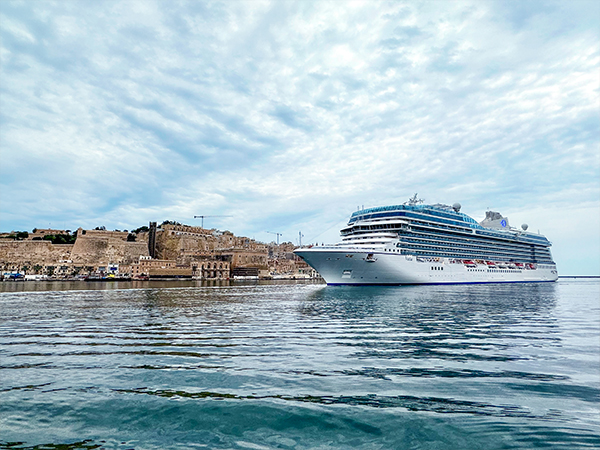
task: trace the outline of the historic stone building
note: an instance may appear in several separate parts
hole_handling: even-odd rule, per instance
[[[196,263],[192,263],[192,267],[194,278],[205,280],[221,280],[230,279],[230,263],[226,261],[211,259],[207,259]]]
[[[182,266],[171,260],[163,260],[153,259],[148,256],[142,256],[138,261],[130,266],[130,276],[137,277],[146,276],[150,278],[191,278],[193,274],[191,266]]]
[[[186,277],[209,280],[225,280],[237,276],[253,276],[268,277],[273,275],[306,276],[312,273],[306,264],[293,254],[294,244],[288,243],[266,245],[246,237],[239,237],[230,232],[170,223],[165,223],[154,228],[152,253],[157,256],[151,258],[149,232],[131,233],[125,231],[87,230],[80,228],[75,233],[76,239],[74,244],[53,244],[47,240],[43,240],[43,236],[65,234],[70,234],[69,230],[39,229],[26,240],[19,241],[6,238],[0,240],[0,268],[5,272],[25,272],[29,274],[43,274],[57,276],[87,275],[93,273],[112,273],[136,277],[147,276],[155,278]]]
[[[219,270],[228,270],[239,267],[252,267],[261,270],[267,270],[268,249],[266,245],[246,237],[237,237],[228,231],[208,230],[198,227],[181,225],[163,224],[157,238],[157,254],[164,259],[175,260],[180,264],[200,264],[206,258],[212,258],[227,264],[228,268]]]

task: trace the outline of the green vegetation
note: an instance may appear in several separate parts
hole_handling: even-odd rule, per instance
[[[73,244],[76,240],[76,233],[72,233],[74,234],[67,234],[47,235],[43,236],[43,240],[48,240],[52,242],[52,244]]]
[[[133,230],[132,229],[132,233],[139,234],[141,232],[148,232],[149,230],[150,229],[146,226],[143,226]]]
[[[178,222],[174,221],[173,221],[166,220],[161,223],[160,227],[162,227],[162,225],[176,225],[181,226],[182,224]]]
[[[14,234],[11,234],[7,237],[10,239],[19,240],[23,240],[28,238],[29,234],[27,231],[19,231]]]

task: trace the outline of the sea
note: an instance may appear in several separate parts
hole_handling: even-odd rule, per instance
[[[204,284],[200,282],[0,282],[0,449],[253,449],[583,449],[600,448],[600,279],[562,278],[556,283],[359,287],[290,282]]]

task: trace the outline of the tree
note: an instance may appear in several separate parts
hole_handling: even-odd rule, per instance
[[[21,232],[17,232],[16,235],[17,240],[22,240],[28,238],[29,234],[27,231],[19,231]]]
[[[48,240],[52,242],[52,244],[72,244],[75,242],[76,238],[76,234],[72,235],[68,235],[61,234],[57,235],[45,235],[42,240]]]

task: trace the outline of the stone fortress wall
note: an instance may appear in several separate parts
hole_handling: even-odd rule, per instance
[[[131,264],[138,261],[140,256],[148,256],[148,248],[146,242],[128,242],[119,238],[109,237],[101,237],[97,235],[93,237],[85,235],[80,237],[75,241],[70,259],[75,263],[90,264],[107,264],[111,263],[118,264]]]
[[[49,241],[45,241],[41,240],[37,241],[28,240],[18,241],[7,240],[5,241],[0,241],[0,263],[21,264],[38,264],[43,265],[57,263],[61,261],[71,260],[73,244],[53,244]]]
[[[147,242],[127,242],[128,233],[98,230],[84,230],[78,229],[77,238],[74,244],[54,244],[46,240],[24,240],[20,241],[8,240],[0,240],[0,266],[37,265],[43,266],[65,264],[89,265],[94,266],[112,264],[131,264],[138,261],[141,256],[148,256]],[[4,266],[5,270],[10,269]]]
[[[35,273],[50,273],[67,275],[108,271],[110,267],[118,266],[118,273],[128,273],[132,275],[147,273],[150,266],[154,272],[167,269],[153,266],[161,261],[175,265],[168,270],[182,274],[190,272],[194,277],[210,279],[227,279],[234,270],[252,269],[267,277],[271,274],[294,273],[306,265],[292,253],[294,247],[292,243],[265,244],[246,237],[239,237],[228,231],[211,230],[178,224],[163,223],[156,231],[156,246],[155,259],[150,258],[148,245],[149,233],[143,231],[133,235],[129,232],[102,230],[77,230],[75,244],[53,244],[47,240],[14,240],[0,237],[0,270],[12,272],[22,270],[32,273],[31,268],[36,266]],[[71,234],[64,230],[43,229],[37,232],[36,237],[51,234]]]
[[[85,230],[80,227],[77,231],[77,239],[81,238],[108,238],[121,240],[126,241],[130,232],[124,231],[120,231],[98,230]]]

